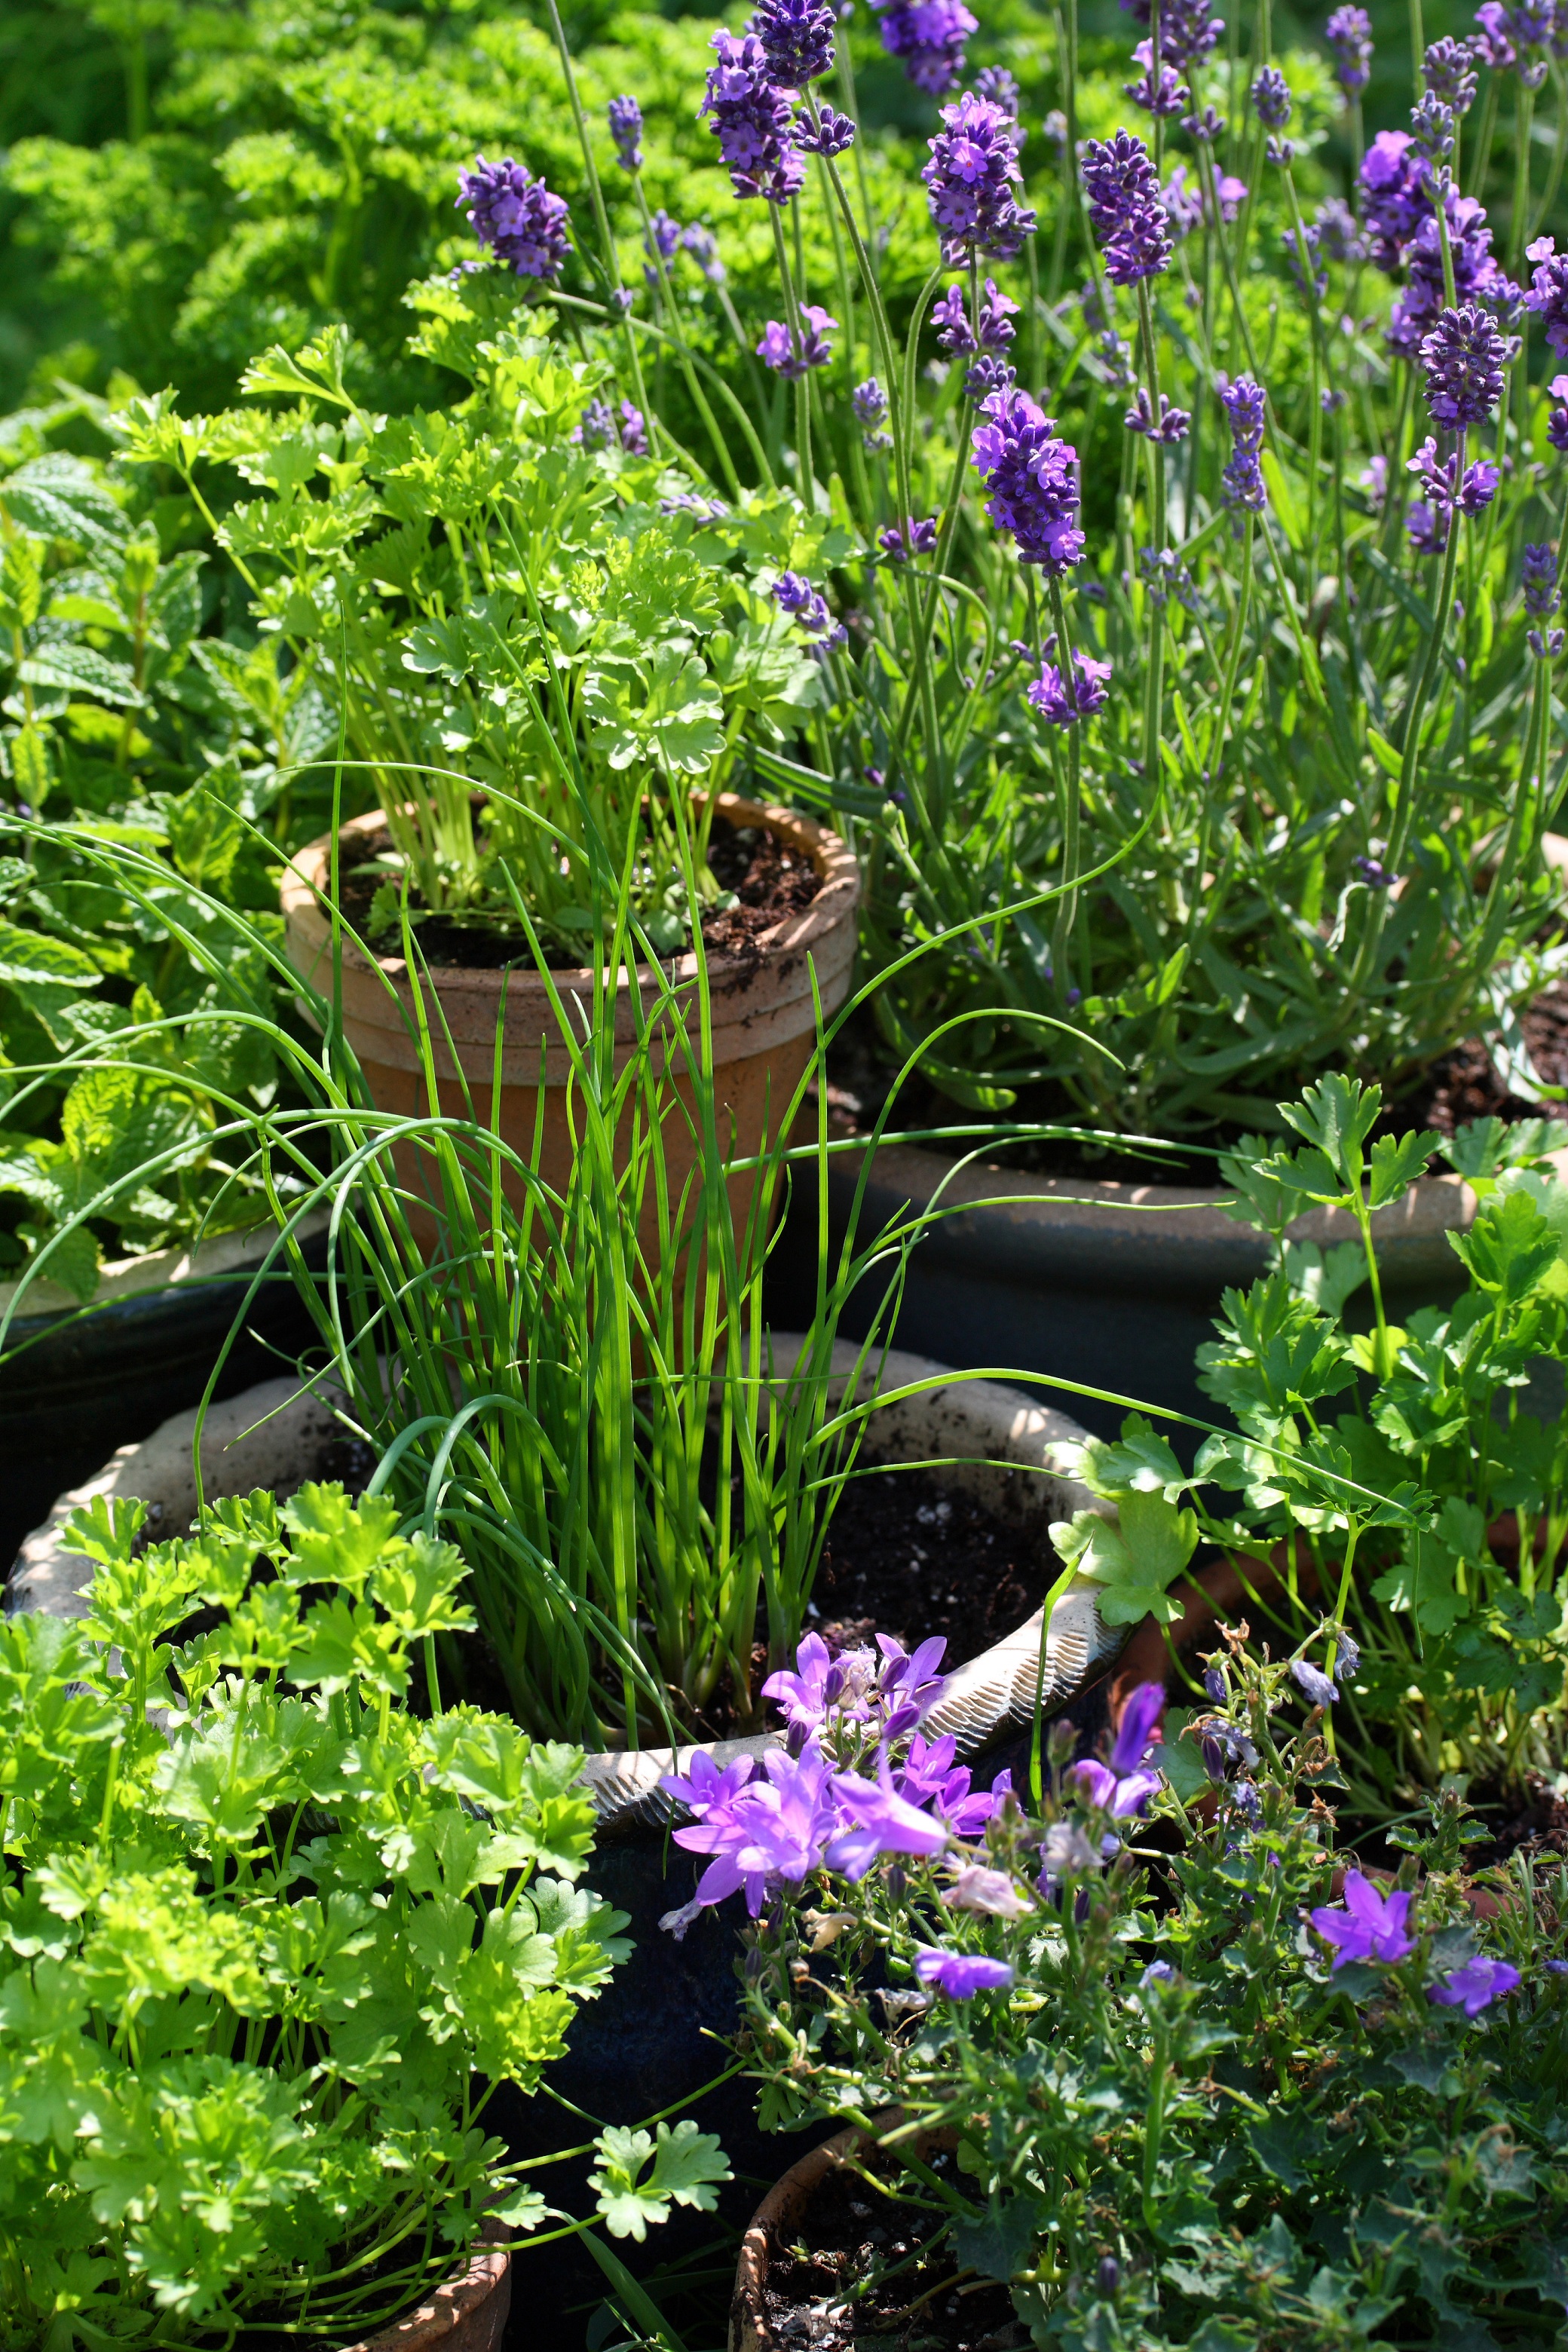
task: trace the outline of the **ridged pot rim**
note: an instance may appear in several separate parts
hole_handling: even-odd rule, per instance
[[[496,2315],[494,2326],[476,2326],[491,2298],[503,2293],[510,2304],[512,2232],[505,2225],[494,2221],[484,2224],[464,2261],[407,2315],[344,2348],[344,2352],[433,2352],[436,2346],[447,2345],[453,2352],[481,2352],[499,2344],[507,2312]]]
[[[891,1349],[866,1364],[858,1393],[862,1396],[926,1380],[940,1383],[923,1394],[880,1406],[868,1416],[866,1449],[870,1460],[922,1462],[939,1454],[955,1457],[946,1475],[953,1486],[983,1493],[994,1509],[1026,1524],[1045,1524],[1087,1507],[1112,1517],[1111,1508],[1058,1466],[1058,1450],[1088,1435],[1079,1423],[1018,1389],[964,1374],[928,1358]],[[192,1454],[195,1409],[171,1417],[146,1439],[121,1447],[94,1477],[58,1497],[47,1520],[24,1540],[5,1590],[5,1607],[79,1614],[91,1563],[63,1548],[65,1520],[99,1496],[133,1498],[160,1506],[171,1534],[181,1532],[195,1508]],[[209,1501],[259,1486],[289,1493],[312,1474],[310,1458],[338,1428],[330,1393],[301,1392],[297,1380],[283,1375],[209,1408],[203,1431],[203,1481]],[[921,1726],[927,1738],[952,1734],[960,1759],[979,1756],[1032,1717],[1039,1663],[1041,1609],[947,1676],[946,1689]],[[689,1768],[700,1750],[721,1766],[742,1755],[761,1759],[783,1747],[783,1734],[772,1730],[747,1738],[590,1754],[582,1779],[595,1807],[600,1841],[661,1832],[678,1811],[658,1785],[664,1773]],[[1079,1576],[1057,1601],[1050,1622],[1042,1702],[1054,1712],[1110,1669],[1128,1638],[1129,1628],[1109,1628],[1099,1615],[1095,1583]],[[775,1371],[789,1376],[805,1342],[801,1335],[775,1331],[772,1340]],[[837,1342],[829,1376],[845,1391],[861,1351],[846,1340]]]
[[[732,793],[719,793],[716,813],[740,826],[762,825],[808,853],[823,886],[810,904],[755,936],[752,954],[712,953],[705,957],[711,989],[748,980],[758,961],[809,948],[854,915],[861,896],[858,862],[844,839],[822,822],[776,803],[757,802]],[[331,836],[327,833],[295,853],[281,876],[280,904],[285,919],[327,937],[331,929],[321,909],[330,873]],[[522,950],[522,961],[508,968],[443,965],[430,973],[437,989],[499,996],[504,984],[509,1004],[521,1005],[531,994],[548,1002],[548,989]],[[408,966],[402,955],[367,957],[347,935],[342,941],[344,964],[361,973],[380,972],[395,985],[408,982]],[[593,966],[552,969],[551,980],[563,997],[591,995],[595,982]],[[697,980],[696,956],[686,951],[660,968],[669,984],[679,989]],[[339,842],[379,832],[384,821],[379,809],[346,822],[339,830]],[[640,991],[656,985],[654,967],[641,963],[617,975],[617,988],[628,992],[634,977]],[[692,805],[705,805],[705,795],[695,793]]]

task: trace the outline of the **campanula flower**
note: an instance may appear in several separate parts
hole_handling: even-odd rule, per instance
[[[958,1871],[951,1887],[943,1892],[942,1900],[952,1908],[968,1910],[986,1916],[1014,1919],[1026,1916],[1036,1907],[1030,1897],[1017,1886],[1007,1873],[968,1863]]]
[[[1510,1963],[1482,1957],[1468,1961],[1426,1988],[1429,2002],[1448,2007],[1462,2007],[1467,2019],[1472,2019],[1494,2000],[1514,1991],[1521,1981],[1520,1970]]]
[[[1290,1664],[1291,1675],[1305,1696],[1314,1707],[1325,1708],[1335,1702],[1337,1694],[1333,1681],[1306,1659],[1294,1659]]]
[[[1345,1874],[1342,1906],[1314,1908],[1310,1915],[1311,1924],[1325,1940],[1336,1946],[1335,1969],[1352,1961],[1394,1964],[1405,1958],[1415,1949],[1415,1940],[1405,1926],[1414,1896],[1410,1890],[1396,1889],[1384,1895],[1360,1872],[1352,1870]]]
[[[953,2000],[967,2000],[983,1991],[1004,1989],[1014,1982],[1014,1971],[1009,1963],[981,1955],[954,1953],[937,1948],[919,1948],[913,1966],[917,1979],[923,1987],[933,1987]]]
[[[847,1821],[826,1849],[827,1866],[854,1881],[858,1880],[882,1853],[900,1853],[930,1860],[940,1854],[951,1841],[947,1824],[900,1795],[893,1785],[885,1754],[877,1782],[851,1773],[838,1773],[834,1781],[834,1794]]]

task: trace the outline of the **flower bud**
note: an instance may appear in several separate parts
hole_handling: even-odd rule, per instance
[[[1102,2257],[1098,2266],[1097,2282],[1099,2292],[1103,2295],[1114,2295],[1119,2289],[1121,2277],[1119,2263],[1114,2256],[1107,2255]]]
[[[908,1884],[907,1874],[900,1865],[893,1864],[889,1865],[884,1874],[884,1880],[886,1890],[890,1899],[896,1902],[902,1900],[907,1891]]]

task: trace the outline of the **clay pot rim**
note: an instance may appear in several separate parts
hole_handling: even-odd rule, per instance
[[[729,2352],[784,2352],[762,2306],[773,2254],[775,2232],[802,2214],[823,2182],[856,2148],[878,2147],[880,2135],[896,2127],[903,2119],[903,2110],[895,2107],[880,2111],[872,2118],[869,2133],[853,2125],[807,2151],[782,2174],[760,2201],[743,2236],[738,2258],[728,2337]],[[921,2133],[913,2144],[921,2150],[956,2146],[958,2134],[951,2126]]]
[[[483,2224],[460,2269],[453,2271],[419,2303],[414,2312],[344,2348],[344,2352],[426,2352],[440,2344],[475,2316],[489,2297],[509,2285],[512,2231],[509,2226],[492,2221]]]
[[[860,897],[858,860],[841,836],[821,822],[776,803],[756,802],[729,792],[718,794],[716,813],[740,824],[762,825],[810,855],[822,886],[807,908],[787,914],[754,940],[754,954],[715,953],[705,959],[712,986],[754,971],[757,960],[809,946],[854,912]],[[283,870],[279,896],[284,918],[326,925],[321,910],[330,867],[331,836],[328,833],[297,851]],[[528,960],[524,944],[521,962],[508,968],[445,965],[431,975],[437,988],[499,994],[504,983],[514,1004],[528,992],[547,994],[543,978]],[[409,976],[403,956],[369,956],[346,934],[342,941],[344,963],[364,972],[378,971],[395,985]],[[552,969],[551,979],[562,995],[591,993],[595,983],[594,966]],[[696,956],[685,951],[657,970],[677,989],[696,980]],[[379,808],[343,824],[339,842],[379,830],[384,822]],[[640,989],[657,984],[656,967],[641,963],[617,975],[617,986],[628,989],[634,977]]]

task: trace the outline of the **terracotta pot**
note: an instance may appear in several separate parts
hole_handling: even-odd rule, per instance
[[[855,2149],[874,2147],[875,2139],[851,2126],[810,2151],[787,2170],[762,2200],[744,2235],[740,2252],[728,2334],[728,2352],[786,2352],[766,2317],[765,2292],[773,2251],[801,2226],[815,2193]],[[957,2135],[950,2129],[921,2135],[913,2145],[921,2155],[955,2146]],[[891,2130],[900,2119],[900,2110],[889,2109],[874,2117],[875,2127]]]
[[[826,1017],[836,1012],[847,995],[855,951],[859,877],[854,856],[838,836],[808,817],[724,793],[717,812],[739,826],[763,825],[811,858],[824,886],[810,905],[757,937],[754,955],[715,954],[708,960],[718,1116],[730,1120],[735,1157],[754,1155],[777,1128],[815,1045],[814,973]],[[543,981],[524,950],[511,971],[442,967],[429,976],[441,1014],[430,1017],[441,1111],[464,1114],[464,1081],[479,1116],[488,1116],[494,1077],[496,1032],[506,992],[499,1127],[501,1139],[526,1162],[531,1160],[542,1055],[544,1108],[538,1171],[547,1184],[563,1190],[573,1162],[566,1094],[572,1064]],[[342,964],[342,1024],[377,1108],[400,1116],[428,1111],[413,989],[402,956],[368,957],[345,939]],[[287,952],[296,970],[323,996],[332,990],[331,929],[322,905],[331,879],[329,836],[297,853],[281,883]],[[665,1126],[666,1166],[675,1199],[698,1155],[683,1120]],[[585,967],[552,974],[569,1018],[574,1004],[592,1012],[594,972]],[[626,1066],[638,1028],[627,982],[616,1003],[616,1068]],[[412,1147],[395,1155],[405,1188],[428,1192],[435,1175],[428,1156]],[[669,980],[688,999],[688,1034],[696,1036],[695,958],[683,954],[669,966]],[[383,825],[379,812],[345,824],[339,841],[345,864]],[[643,1016],[658,1002],[659,986],[648,966],[638,966],[636,974]],[[739,1226],[752,1179],[731,1180]],[[690,1083],[681,1076],[676,1088],[689,1102]]]
[[[442,2284],[408,2315],[348,2348],[346,2352],[499,2352],[506,2329],[511,2300],[510,2231],[496,2223],[482,2229],[462,2268]]]

